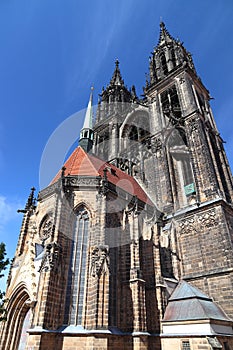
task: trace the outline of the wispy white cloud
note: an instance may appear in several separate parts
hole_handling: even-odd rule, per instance
[[[14,212],[13,207],[14,207],[14,203],[9,203],[7,200],[7,198],[1,195],[0,196],[0,221],[2,225],[11,219]]]
[[[6,225],[10,222],[12,222],[16,220],[18,221],[17,209],[21,208],[22,204],[20,200],[18,199],[9,199],[6,197],[2,195],[0,195],[0,241],[7,233],[7,229]]]
[[[11,258],[14,254],[15,244],[11,244],[17,240],[18,233],[17,229],[19,222],[21,219],[17,214],[17,209],[21,208],[23,203],[18,199],[8,198],[0,194],[0,242],[4,242],[6,244],[7,256]],[[7,277],[8,273],[8,269],[4,271],[4,276],[0,280],[0,290],[4,290],[6,285]]]
[[[77,86],[80,86],[81,81],[83,86],[91,84],[94,77],[100,68],[109,52],[111,50],[111,46],[116,44],[116,41],[120,40],[124,40],[124,29],[130,21],[134,4],[133,0],[126,1],[128,2],[113,3],[106,5],[106,3],[99,2],[92,11],[91,16],[87,18],[86,27],[83,28],[81,34],[86,37],[85,45],[80,46],[76,45],[76,55],[68,58],[71,62],[74,58],[80,63],[71,64],[72,70],[69,67],[69,76],[67,76],[67,80],[69,83],[67,92],[71,100],[73,97],[73,93],[76,93]],[[67,62],[67,52],[64,52],[65,57]],[[80,39],[77,35],[77,41]],[[63,47],[65,50],[65,42]]]

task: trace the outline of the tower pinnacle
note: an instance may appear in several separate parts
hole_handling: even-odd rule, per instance
[[[174,39],[170,34],[167,29],[164,22],[162,20],[160,23],[160,35],[158,45],[159,45],[170,42],[174,41]]]
[[[92,104],[93,106],[93,92],[94,88],[92,85],[91,90],[90,96],[89,100],[88,105],[85,116],[83,127],[82,129],[92,129],[92,125],[93,111]]]
[[[160,21],[160,33],[158,43],[154,49],[150,58],[150,82],[146,85],[150,86],[164,79],[176,70],[182,67],[188,67],[196,74],[194,65],[191,54],[186,50],[182,43],[178,40],[174,39],[167,29],[164,22]]]
[[[110,85],[113,86],[119,85],[124,86],[124,80],[122,78],[119,67],[119,61],[117,58],[115,61],[115,68],[112,78],[110,82]]]

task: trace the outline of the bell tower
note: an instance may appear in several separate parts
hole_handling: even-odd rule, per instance
[[[175,40],[166,29],[165,24],[161,22],[159,41],[150,58],[150,79],[147,83],[145,93],[152,110],[152,126],[153,132],[152,145],[158,138],[166,151],[166,156],[163,160],[169,173],[165,181],[166,187],[160,190],[168,192],[161,197],[166,197],[166,205],[174,210],[196,203],[203,203],[210,200],[221,198],[228,203],[232,202],[233,195],[232,188],[232,178],[223,146],[223,141],[216,127],[209,102],[211,98],[209,93],[196,73],[191,54],[187,51],[179,40]]]
[[[223,145],[223,141],[217,129],[210,105],[210,94],[198,76],[193,63],[191,55],[179,40],[175,40],[170,34],[163,23],[161,23],[159,41],[150,58],[150,78],[144,91],[150,108],[151,134],[150,145],[153,156],[150,161],[154,168],[153,174],[154,180],[147,188],[151,191],[155,189],[154,193],[157,205],[161,211],[165,213],[163,224],[160,234],[167,239],[166,248],[166,255],[161,257],[163,262],[162,271],[163,276],[174,276],[192,283],[209,295],[222,306],[229,316],[233,317],[233,302],[232,289],[233,267],[232,247],[233,243],[233,211],[232,207],[233,193],[233,186],[232,177]],[[167,260],[167,265],[171,262],[172,268],[165,265]]]

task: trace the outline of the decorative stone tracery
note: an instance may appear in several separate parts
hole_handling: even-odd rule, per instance
[[[40,225],[39,236],[40,238],[43,242],[48,239],[52,235],[54,226],[52,219],[50,215],[47,215],[42,222],[41,227]]]
[[[200,232],[205,228],[209,228],[213,227],[218,224],[218,220],[217,215],[215,209],[213,209],[205,212],[201,214],[193,216],[184,220],[183,220],[179,223],[180,233],[181,234],[190,234],[196,232],[196,233]]]
[[[44,256],[42,260],[41,266],[39,270],[39,272],[43,272],[54,271],[56,272],[59,266],[61,259],[62,249],[60,245],[58,243],[54,242],[53,243],[47,244],[45,248]]]

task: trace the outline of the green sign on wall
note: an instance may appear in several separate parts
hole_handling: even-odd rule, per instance
[[[186,196],[190,195],[196,192],[195,191],[194,183],[190,183],[192,184],[189,184],[185,186],[184,187],[185,192]]]

